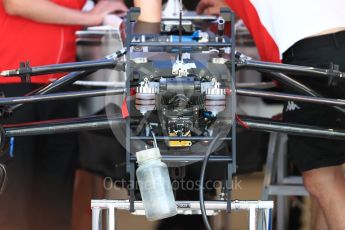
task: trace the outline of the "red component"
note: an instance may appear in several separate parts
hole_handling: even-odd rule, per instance
[[[233,91],[229,88],[226,88],[226,94],[227,96],[231,96],[232,92]]]
[[[231,33],[231,24],[230,22],[226,22],[225,24],[224,31],[224,35],[230,35]],[[216,24],[211,24],[210,28],[210,32],[211,30],[213,33],[217,34],[218,30],[218,25]]]
[[[241,119],[238,115],[236,115],[236,119],[237,121],[242,127],[246,129],[250,129],[249,125],[242,120]]]
[[[125,120],[129,115],[129,113],[127,105],[127,97],[125,97],[122,104],[122,116]]]
[[[280,88],[281,88],[281,86],[280,82],[279,82],[276,80],[272,80],[272,81],[275,85],[275,87]]]
[[[272,115],[272,120],[281,120],[279,121],[283,120],[283,115],[284,114],[281,113],[277,114],[273,116]]]
[[[130,95],[132,96],[136,95],[136,89],[135,88],[131,88],[130,91]]]

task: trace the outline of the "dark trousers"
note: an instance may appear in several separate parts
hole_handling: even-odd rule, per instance
[[[331,63],[339,66],[339,70],[345,72],[345,31],[333,34],[325,35],[305,39],[298,42],[284,54],[284,63],[322,68],[329,68]],[[289,154],[300,171],[306,171],[323,167],[334,166],[339,165],[345,162],[345,145],[344,141],[316,138],[296,136],[289,136],[288,149]],[[297,102],[291,102],[286,104],[283,113],[284,120],[288,122],[345,130],[345,114],[329,106]],[[295,76],[295,79],[303,83],[323,96],[333,98],[345,98],[345,79],[332,79],[325,77],[301,76]]]
[[[46,229],[68,229],[71,219],[72,195],[77,155],[77,134],[65,134],[19,137],[15,137],[14,153],[14,157],[10,159],[6,159],[6,163],[8,176],[8,183],[4,193],[0,197],[0,229],[20,230],[33,229],[37,230]],[[3,121],[6,124],[27,122],[61,118],[77,117],[77,103],[69,101],[57,101],[55,102],[49,102],[33,104],[27,104],[14,113],[12,117]],[[0,88],[7,96],[15,96],[22,95],[38,87],[31,85],[2,85]]]

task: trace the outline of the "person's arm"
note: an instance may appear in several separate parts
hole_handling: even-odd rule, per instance
[[[140,7],[141,11],[140,15],[138,19],[139,21],[151,23],[157,23],[161,21],[162,4],[162,0],[134,0],[134,4],[136,7]]]
[[[196,11],[198,14],[215,15],[219,15],[220,8],[224,7],[228,7],[228,6],[225,1],[226,0],[201,0],[198,5],[196,9]]]
[[[99,1],[92,11],[88,12],[83,12],[56,4],[48,0],[3,0],[4,7],[7,13],[11,15],[19,16],[35,21],[45,23],[57,24],[72,25],[97,25],[101,24],[104,17],[107,14],[114,11],[126,11],[127,9],[123,2],[119,1]]]

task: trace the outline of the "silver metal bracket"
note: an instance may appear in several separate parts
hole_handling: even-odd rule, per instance
[[[116,221],[116,210],[121,210],[130,211],[130,200],[91,200],[92,216],[92,230],[102,230],[102,211],[106,211],[107,215],[106,222],[107,230],[114,230],[116,226],[115,219]],[[231,202],[231,210],[236,211],[246,210],[249,211],[249,229],[253,230],[257,229],[258,215],[259,211],[263,211],[264,215],[263,216],[266,228],[265,229],[270,229],[271,224],[271,213],[274,205],[273,201],[242,201],[236,200]],[[200,214],[200,205],[199,201],[176,201],[177,208],[180,215],[185,215]],[[222,211],[227,211],[227,201],[205,201],[205,205],[206,211],[208,215],[216,215]],[[142,201],[134,201],[134,212],[131,214],[138,215],[145,215],[144,205]]]

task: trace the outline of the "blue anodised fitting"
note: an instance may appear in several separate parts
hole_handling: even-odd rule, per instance
[[[11,137],[10,140],[9,155],[12,159],[14,156],[14,148],[15,138],[13,137]]]
[[[198,42],[199,38],[200,40],[199,31],[195,31],[192,35],[183,35],[182,38],[182,42]],[[171,42],[179,42],[179,36],[177,35],[172,35],[171,38]]]

